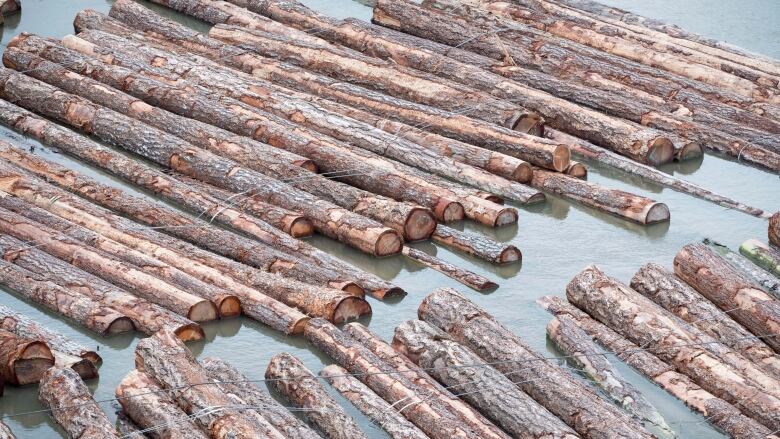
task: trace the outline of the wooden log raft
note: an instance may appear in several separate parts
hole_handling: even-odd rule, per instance
[[[780,337],[775,336],[780,332],[780,302],[756,286],[752,281],[732,267],[714,252],[702,244],[688,244],[679,251],[674,260],[674,271],[679,277],[720,308],[777,352],[780,352]]]
[[[768,232],[768,236],[769,242],[775,246],[780,248],[780,211],[775,213],[770,217],[769,221]]]
[[[470,255],[493,263],[500,264],[518,262],[522,262],[522,255],[519,249],[513,245],[500,243],[483,235],[460,231],[444,225],[438,224],[431,238],[435,242],[456,250],[461,251]]]
[[[740,253],[751,259],[754,263],[760,266],[780,279],[780,250],[755,239],[751,239],[742,243],[739,249]]]
[[[87,387],[74,370],[66,368],[51,367],[43,376],[39,389],[39,399],[42,405],[51,410],[50,414],[54,419],[66,432],[71,439],[98,439],[119,438],[115,428],[93,398]]]
[[[55,357],[50,348],[44,341],[20,337],[15,333],[0,329],[0,376],[5,382],[20,386],[39,382],[48,368],[55,366]]]
[[[200,365],[186,346],[172,334],[165,332],[159,332],[138,342],[135,354],[136,368],[154,378],[162,388],[168,390],[172,396],[183,410],[190,415],[198,414],[194,421],[208,433],[209,437],[217,439],[284,438],[282,434],[274,428],[262,417],[253,412],[240,409],[244,402],[225,393],[218,384],[198,385],[210,382],[207,371]],[[212,410],[219,406],[222,410]]]
[[[734,355],[723,354],[713,339],[673,318],[648,299],[603,274],[599,269],[592,265],[574,277],[567,287],[567,297],[574,305],[583,309],[596,319],[609,326],[634,343],[647,348],[652,353],[675,367],[705,389],[735,405],[739,410],[771,429],[779,428],[780,421],[773,414],[780,405],[780,399],[775,395],[777,384],[759,384],[750,376],[743,375],[734,365]],[[757,378],[762,379],[767,376],[756,367],[742,364]],[[613,312],[615,306],[620,306],[622,311],[618,313]]]
[[[780,299],[780,279],[767,272],[752,262],[747,258],[738,253],[733,251],[724,245],[706,238],[702,242],[713,249],[733,266],[775,297]]]
[[[444,288],[432,293],[425,298],[418,309],[420,319],[440,328],[457,341],[477,354],[486,362],[496,363],[495,367],[506,375],[511,374],[518,387],[579,433],[591,437],[613,437],[618,434],[628,437],[651,437],[639,424],[617,408],[604,401],[589,389],[562,370],[549,363],[528,347],[515,335],[486,312],[452,289]]]
[[[208,437],[193,420],[189,418],[186,414],[157,382],[147,374],[134,369],[128,373],[116,387],[115,395],[125,414],[137,425],[144,430],[149,430],[146,434],[155,439],[183,439],[187,438],[204,439]]]
[[[749,359],[776,378],[780,378],[780,360],[775,353],[763,340],[753,337],[751,333],[732,319],[730,315],[722,312],[718,307],[659,265],[650,263],[640,268],[631,280],[630,287],[683,320]]]
[[[381,427],[392,439],[425,439],[429,437],[400,414],[396,410],[364,384],[354,377],[345,369],[337,365],[329,365],[322,369],[319,375],[327,380],[330,385],[374,423]]]
[[[256,407],[255,411],[268,420],[271,425],[290,439],[316,439],[321,437],[273,398],[270,394],[262,390],[247,377],[228,363],[214,357],[207,357],[199,362],[208,373],[213,382],[217,382],[224,391],[236,396],[250,405]]]
[[[404,245],[402,252],[404,256],[450,277],[465,285],[478,291],[481,291],[497,287],[496,283],[485,277],[453,265],[419,250]]]
[[[356,423],[326,391],[315,376],[295,357],[287,353],[281,353],[274,356],[270,361],[265,373],[266,379],[272,380],[274,388],[288,399],[297,407],[303,409],[304,416],[324,437],[332,439],[340,439],[363,438],[367,437],[361,430]]]
[[[597,321],[559,297],[548,296],[539,299],[540,305],[555,316],[568,316],[591,337],[614,354],[618,358],[648,378],[706,418],[711,423],[734,437],[759,439],[767,437],[771,430],[741,413],[737,408],[700,387],[684,374],[678,372],[672,367],[648,351],[629,341],[608,327]]]
[[[475,354],[451,339],[447,334],[425,322],[412,320],[403,323],[394,330],[393,348],[402,353],[420,366],[431,371],[432,375],[456,395],[467,401],[513,437],[548,437],[575,438],[579,436],[564,423],[515,386],[514,382],[522,379],[509,374],[505,375],[489,366],[474,366],[482,363],[481,359]]]

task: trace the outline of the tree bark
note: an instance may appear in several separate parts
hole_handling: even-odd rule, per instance
[[[51,367],[43,376],[39,389],[39,400],[44,407],[51,410],[50,414],[54,419],[65,431],[70,439],[100,439],[119,438],[115,428],[93,398],[88,389],[76,372],[68,368]]]
[[[679,251],[674,260],[674,271],[678,276],[742,325],[777,352],[780,352],[780,339],[776,336],[780,331],[780,302],[756,286],[752,281],[732,267],[710,249],[702,244],[689,244]]]
[[[135,354],[136,368],[156,380],[163,389],[169,390],[173,398],[186,413],[197,416],[194,421],[199,425],[214,439],[285,438],[282,434],[271,426],[264,418],[253,412],[234,408],[245,405],[244,401],[226,394],[218,384],[198,385],[210,382],[207,371],[201,366],[184,344],[170,333],[160,332],[138,342]],[[212,410],[220,406],[223,410]]]
[[[433,269],[477,291],[481,291],[497,287],[496,283],[485,277],[453,265],[419,250],[406,246],[403,247],[402,254],[408,258],[418,263]]]
[[[55,365],[55,357],[47,344],[43,341],[23,338],[11,332],[0,329],[0,376],[5,382],[20,386],[39,382],[46,370]]]
[[[536,168],[531,182],[531,186],[551,192],[564,198],[627,220],[646,225],[669,221],[670,215],[668,207],[664,204],[641,196],[618,190],[610,189],[564,174],[554,173],[542,170]]]
[[[15,436],[7,425],[1,421],[0,422],[0,439],[16,439],[16,437]]]
[[[262,390],[248,378],[228,363],[214,357],[208,357],[200,361],[202,366],[208,373],[211,380],[217,382],[224,391],[236,396],[250,405],[258,407],[253,410],[268,420],[271,425],[290,439],[317,439],[321,437],[306,425],[266,392]]]
[[[522,255],[519,249],[513,245],[500,243],[485,236],[467,232],[460,231],[444,225],[438,224],[432,236],[432,240],[449,248],[454,249],[487,261],[497,264],[503,264],[507,263],[518,262],[522,260]]]
[[[472,350],[486,362],[496,363],[495,367],[503,373],[514,377],[518,387],[579,433],[593,438],[622,437],[652,437],[639,424],[617,408],[609,404],[567,373],[551,364],[524,344],[522,340],[497,321],[485,311],[469,301],[454,290],[443,287],[425,298],[417,311],[420,319],[440,328],[464,346]],[[518,370],[518,366],[525,367]]]
[[[116,414],[116,420],[115,427],[120,437],[139,439],[147,438],[150,436],[140,432],[141,428],[130,419],[124,412],[120,410]]]
[[[149,429],[146,433],[149,437],[156,439],[204,439],[208,437],[198,426],[171,398],[167,391],[163,390],[153,378],[146,374],[133,369],[118,385],[115,392],[116,397],[124,413],[136,424],[144,430]]]
[[[699,413],[714,425],[735,438],[765,438],[770,434],[770,430],[742,413],[732,405],[701,388],[687,376],[677,372],[670,366],[646,350],[627,340],[613,330],[597,321],[559,297],[546,296],[538,300],[540,305],[555,316],[567,316],[574,320],[579,327],[600,344],[609,350],[618,358],[636,370]]]
[[[295,357],[287,353],[282,353],[274,356],[269,363],[265,373],[266,379],[272,380],[274,388],[288,399],[297,407],[303,410],[304,417],[320,432],[327,438],[334,439],[344,439],[363,438],[367,437],[361,430],[356,423],[327,392],[314,375]]]
[[[474,365],[484,363],[477,355],[457,343],[440,330],[427,323],[419,321],[406,321],[396,328],[393,343],[394,349],[404,354],[421,367],[432,371],[433,376],[459,397],[467,401],[513,437],[545,438],[575,438],[580,437],[565,424],[513,384],[518,378],[509,374],[505,375],[489,366],[475,367]]]
[[[324,377],[329,383],[334,388],[345,398],[349,401],[369,419],[384,430],[392,439],[425,439],[429,437],[400,414],[396,410],[364,384],[354,377],[345,369],[336,365],[328,365],[320,371],[320,376]]]
[[[777,391],[770,386],[778,387],[776,383],[767,387],[752,380],[752,376],[743,376],[727,355],[719,355],[720,347],[713,339],[690,327],[685,327],[682,321],[676,319],[646,298],[616,281],[607,277],[592,265],[580,273],[567,285],[567,297],[574,305],[583,309],[596,319],[606,324],[636,344],[645,347],[652,353],[675,367],[705,389],[733,404],[743,412],[772,430],[780,428],[780,421],[772,415],[780,406],[780,400],[772,393]]]
[[[769,242],[779,248],[780,248],[780,212],[776,212],[770,217],[769,221],[768,232],[768,236]]]
[[[776,298],[780,299],[780,278],[774,276],[759,267],[744,256],[738,253],[733,251],[724,245],[706,238],[702,242],[710,247],[737,269]]]
[[[752,260],[755,264],[760,266],[768,272],[779,278],[780,278],[780,250],[773,248],[773,247],[755,239],[751,239],[742,243],[740,247],[740,253]]]

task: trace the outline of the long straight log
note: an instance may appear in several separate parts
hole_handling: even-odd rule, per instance
[[[768,272],[779,278],[780,278],[780,250],[776,249],[769,245],[755,239],[751,239],[742,243],[739,249],[740,253],[752,260],[756,264],[763,268]]]
[[[278,402],[269,394],[258,387],[247,377],[228,363],[213,357],[208,357],[200,361],[202,367],[206,370],[213,381],[217,382],[224,391],[236,396],[250,405],[258,407],[254,410],[268,420],[271,425],[290,439],[316,439],[321,437]]]
[[[674,258],[674,271],[678,276],[725,312],[776,351],[780,353],[780,338],[776,335],[780,333],[780,302],[759,288],[748,278],[735,269],[709,248],[701,244],[689,244],[682,248]]]
[[[345,369],[336,365],[329,365],[322,369],[319,374],[323,378],[345,398],[349,401],[373,422],[379,426],[393,439],[425,439],[429,437],[406,419],[385,401],[364,384],[354,377]]]
[[[673,317],[648,299],[616,281],[605,276],[598,268],[590,266],[574,277],[567,287],[567,297],[575,305],[583,309],[596,319],[609,326],[634,343],[647,348],[652,353],[675,367],[705,389],[733,404],[747,415],[773,430],[779,427],[780,421],[773,414],[780,405],[780,399],[775,395],[777,384],[760,384],[753,380],[754,376],[744,376],[734,365],[734,354],[720,352],[722,346],[709,337]],[[756,367],[745,366],[760,380],[766,375]],[[620,313],[613,312],[615,306],[622,307]]]
[[[406,257],[435,270],[475,290],[480,291],[497,287],[496,283],[485,277],[453,265],[419,250],[404,245],[402,253]]]
[[[479,410],[513,437],[530,437],[535,438],[546,437],[575,438],[579,436],[565,424],[513,384],[518,379],[512,375],[507,376],[489,366],[477,367],[469,367],[482,362],[478,356],[454,341],[439,329],[427,323],[419,321],[407,321],[397,327],[394,334],[393,347],[424,368],[431,370],[434,377]]]
[[[768,231],[768,236],[769,242],[779,248],[780,248],[780,211],[775,213],[771,216],[769,220]]]
[[[54,419],[66,432],[71,439],[119,439],[116,429],[95,401],[84,383],[73,369],[52,367],[44,374],[39,389],[39,399],[42,405],[51,410],[50,414]]]
[[[577,325],[596,341],[614,354],[618,358],[651,380],[690,407],[698,412],[714,425],[736,438],[767,438],[771,431],[759,423],[741,413],[737,408],[700,387],[687,376],[674,370],[674,368],[646,350],[627,340],[607,326],[597,321],[559,297],[548,296],[539,299],[540,305],[555,316],[566,316],[575,321]]]
[[[272,357],[266,370],[265,375],[266,379],[272,380],[275,389],[283,395],[297,407],[303,409],[304,417],[325,437],[331,439],[342,439],[363,438],[367,437],[361,430],[356,423],[327,392],[316,377],[310,372],[300,360],[288,353],[281,353]]]
[[[731,249],[724,245],[706,238],[702,242],[710,247],[741,272],[775,297],[780,299],[780,278],[774,276],[758,266],[744,256],[737,252],[732,251]]]
[[[513,245],[500,243],[484,236],[483,235],[460,231],[444,225],[438,224],[431,238],[433,241],[445,246],[493,263],[500,264],[518,262],[522,262],[522,255],[519,249]]]
[[[651,437],[639,424],[617,408],[609,404],[567,373],[549,363],[528,347],[515,335],[486,312],[452,289],[444,288],[432,293],[425,298],[418,309],[420,319],[436,326],[450,335],[453,339],[477,354],[486,362],[495,363],[496,369],[515,378],[518,387],[580,434],[595,438],[613,437],[617,434],[626,437]]]
[[[0,376],[4,382],[11,383],[18,386],[36,383],[41,380],[46,370],[55,365],[55,357],[47,344],[43,341],[24,338],[5,330],[0,330]]]

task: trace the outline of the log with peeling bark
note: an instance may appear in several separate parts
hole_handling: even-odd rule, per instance
[[[747,258],[738,253],[733,251],[726,246],[715,241],[705,238],[702,242],[713,249],[733,266],[751,279],[776,298],[780,299],[780,278],[772,275],[759,267]]]
[[[741,413],[737,408],[700,387],[684,374],[678,372],[672,367],[648,351],[629,341],[605,325],[597,321],[559,297],[547,296],[538,300],[541,306],[553,315],[570,317],[591,337],[621,360],[648,378],[706,418],[711,423],[734,437],[743,438],[764,438],[770,435],[770,430],[754,420]]]
[[[55,357],[50,348],[44,341],[24,338],[12,332],[0,329],[0,375],[5,383],[9,383],[19,386],[35,383],[41,380],[46,370],[55,365]]]
[[[204,439],[208,437],[198,426],[176,403],[168,393],[151,377],[147,374],[134,369],[128,373],[116,387],[115,395],[125,414],[137,425],[143,430],[149,430],[146,434],[155,439]]]
[[[433,241],[445,246],[493,263],[502,264],[522,261],[522,255],[519,249],[513,245],[500,243],[482,235],[468,232],[460,231],[444,225],[438,224],[431,238]]]
[[[670,217],[669,209],[665,204],[620,190],[606,188],[602,186],[561,173],[555,173],[539,169],[535,169],[531,183],[533,187],[548,191],[565,198],[606,213],[644,225],[649,225],[669,221]]]
[[[611,405],[564,371],[548,362],[489,314],[452,289],[442,288],[432,293],[425,298],[418,309],[420,319],[436,326],[449,334],[455,340],[479,355],[486,362],[497,363],[494,367],[506,375],[511,373],[517,386],[579,433],[591,437],[608,438],[618,434],[624,437],[648,438],[652,437],[638,423],[616,407]]]
[[[674,258],[674,272],[687,283],[759,338],[776,351],[780,353],[780,338],[776,336],[780,331],[780,302],[754,284],[751,280],[731,266],[711,249],[702,244],[696,243],[684,246]]]
[[[305,366],[300,360],[288,353],[280,353],[271,358],[265,373],[265,378],[272,381],[273,387],[295,405],[303,411],[303,415],[324,437],[332,439],[342,439],[363,438],[367,437],[361,430],[356,423],[328,393],[319,381]]]
[[[202,339],[204,335],[202,328],[197,324],[160,306],[139,298],[102,279],[65,262],[8,235],[0,237],[0,250],[4,259],[40,276],[44,276],[61,286],[80,293],[97,302],[102,303],[122,313],[132,320],[136,328],[148,335],[162,329],[171,331],[184,341],[193,341]],[[99,362],[100,357],[90,351],[78,355]],[[76,354],[77,349],[68,347],[65,352]],[[67,345],[59,339],[56,344],[59,347]],[[10,330],[4,320],[2,326]],[[14,328],[19,326],[15,323]]]
[[[345,369],[337,365],[329,365],[322,369],[319,374],[324,379],[345,398],[349,401],[369,419],[383,430],[393,439],[425,439],[429,437],[400,414],[396,410],[364,384],[354,377]]]
[[[200,365],[186,346],[172,334],[162,331],[138,342],[135,354],[136,368],[154,378],[162,388],[168,390],[173,398],[185,412],[191,415],[198,413],[195,422],[204,429],[211,438],[220,439],[235,438],[233,439],[268,438],[281,439],[285,437],[257,413],[240,409],[245,403],[237,397],[228,395],[218,384],[198,385],[211,382],[207,371]],[[223,410],[211,410],[216,406]]]
[[[1,421],[0,422],[0,439],[16,439],[15,435],[13,434],[11,430],[6,424]]]
[[[777,381],[769,378],[756,366],[726,348],[707,335],[677,319],[645,297],[605,275],[596,266],[590,266],[574,277],[567,287],[568,300],[636,344],[648,349],[651,353],[668,362],[680,372],[685,374],[703,388],[731,403],[741,411],[772,430],[780,429],[780,419],[773,415],[780,407],[780,400],[777,396]],[[737,361],[741,361],[740,367],[735,366]],[[616,307],[620,308],[621,312],[615,312]]]
[[[433,269],[465,285],[478,291],[481,291],[497,287],[496,283],[485,277],[461,268],[418,250],[404,245],[402,252],[403,255],[423,265]]]
[[[771,216],[769,220],[768,231],[768,238],[770,243],[779,248],[780,248],[780,212],[776,212]]]
[[[214,357],[207,357],[199,362],[208,373],[213,382],[219,382],[220,387],[226,392],[236,396],[248,404],[256,407],[255,411],[268,420],[274,427],[288,438],[293,439],[316,439],[321,437],[289,411],[264,390],[262,390],[247,377],[230,364]]]
[[[39,386],[39,400],[44,407],[50,409],[49,415],[64,429],[70,439],[106,439],[119,437],[113,424],[95,401],[84,383],[73,369],[52,367],[44,375]]]
[[[780,279],[780,250],[755,239],[751,239],[742,243],[739,249],[740,253],[752,260],[756,264]]]
[[[412,320],[403,323],[394,330],[393,347],[416,363],[421,367],[431,370],[432,375],[456,395],[467,401],[513,437],[542,438],[540,437],[575,438],[579,437],[576,433],[559,419],[515,386],[514,382],[522,379],[510,374],[503,374],[490,366],[474,367],[468,366],[482,363],[482,359],[473,352],[457,343],[439,329],[425,322]]]

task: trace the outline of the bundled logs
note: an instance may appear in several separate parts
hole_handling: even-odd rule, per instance
[[[755,263],[780,279],[780,250],[755,239],[745,241],[740,247],[739,251]]]

